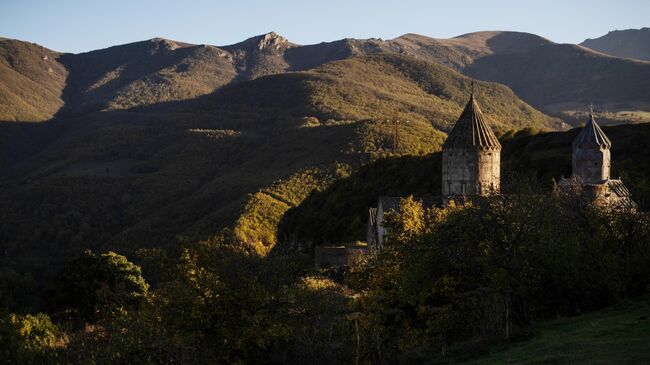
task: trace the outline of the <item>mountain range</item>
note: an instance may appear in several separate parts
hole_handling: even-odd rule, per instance
[[[497,82],[510,87],[520,97],[532,106],[572,122],[571,113],[593,103],[616,119],[626,118],[614,114],[620,111],[650,110],[650,62],[610,57],[577,45],[557,44],[536,35],[514,32],[476,32],[449,39],[436,39],[409,33],[392,40],[370,39],[363,40],[351,39],[305,46],[293,44],[278,34],[272,32],[228,46],[193,45],[159,38],[78,54],[61,54],[33,44],[5,39],[0,40],[1,89],[0,98],[4,99],[0,120],[36,121],[46,120],[56,115],[68,115],[110,109],[125,109],[179,100],[187,100],[212,93],[226,86],[268,75],[308,70],[332,61],[379,53],[398,55],[440,64],[477,79]]]

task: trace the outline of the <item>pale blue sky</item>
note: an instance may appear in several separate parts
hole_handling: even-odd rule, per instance
[[[380,0],[328,0],[322,1],[300,0],[232,0],[228,1],[110,0],[0,0],[0,36],[36,42],[57,51],[80,52],[157,37],[161,37],[198,44],[226,45],[273,30],[295,43],[310,44],[346,38],[377,38],[390,39],[406,33],[417,33],[434,37],[445,38],[481,30],[513,30],[534,33],[560,43],[578,43],[587,38],[595,38],[615,29],[639,28],[650,25],[650,0],[548,0],[544,1],[506,0],[482,1],[477,0],[445,1],[401,0],[396,1]]]

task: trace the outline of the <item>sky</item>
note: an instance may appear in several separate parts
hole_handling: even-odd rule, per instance
[[[532,1],[496,0],[490,1],[468,0],[455,1],[419,0],[320,0],[234,0],[226,1],[212,0],[182,1],[160,0],[0,0],[0,36],[34,42],[56,51],[76,53],[158,37],[197,44],[226,45],[236,43],[253,36],[273,31],[298,44],[311,44],[347,38],[374,38],[391,39],[407,33],[415,33],[438,38],[447,38],[480,30],[507,30],[533,33],[560,43],[579,43],[586,39],[599,37],[611,30],[650,27],[650,0],[545,0]]]

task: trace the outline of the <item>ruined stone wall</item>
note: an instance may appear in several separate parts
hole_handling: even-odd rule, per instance
[[[573,151],[572,161],[573,175],[581,178],[584,183],[598,183],[610,178],[611,161],[610,150],[601,148],[575,148]]]

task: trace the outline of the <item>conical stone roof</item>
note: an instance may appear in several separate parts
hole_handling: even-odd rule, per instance
[[[593,113],[590,113],[590,119],[573,142],[574,147],[589,148],[603,148],[607,149],[611,148],[611,142],[596,122],[594,118]]]
[[[488,124],[479,107],[475,100],[473,93],[472,93],[468,102],[451,132],[449,134],[447,140],[443,143],[443,148],[468,148],[490,150],[500,150],[501,146],[497,138]]]

